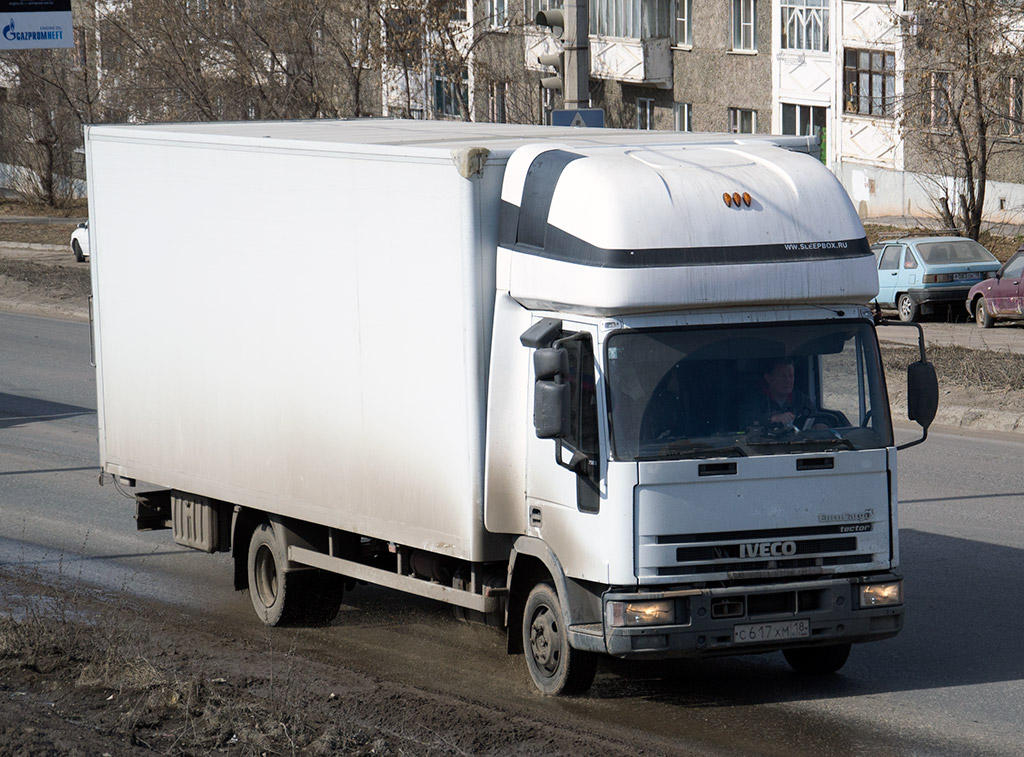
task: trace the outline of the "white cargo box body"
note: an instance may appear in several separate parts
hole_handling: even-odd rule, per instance
[[[90,201],[97,251],[93,259],[101,460],[108,470],[156,484],[475,560],[484,557],[482,509],[484,387],[494,293],[494,252],[501,172],[491,172],[469,181],[459,174],[448,147],[396,149],[283,138],[272,131],[218,130],[219,124],[193,127],[92,127],[87,132]]]
[[[108,472],[471,560],[501,559],[504,540],[483,529],[485,440],[522,466],[522,453],[501,439],[522,440],[523,429],[486,428],[487,373],[511,368],[489,364],[495,291],[509,292],[521,305],[595,314],[672,308],[725,307],[769,301],[867,302],[877,284],[864,233],[834,177],[805,155],[780,168],[775,157],[718,153],[721,165],[693,174],[701,142],[720,145],[737,141],[720,136],[514,126],[366,120],[89,127],[85,133],[90,202],[101,463]],[[707,268],[729,263],[729,249],[754,232],[747,247],[807,242],[815,265],[791,267],[785,277],[771,259],[745,258],[726,266],[748,283],[723,290]],[[548,148],[588,156],[529,185],[530,167]],[[756,204],[727,210],[737,222],[725,228],[711,210],[723,202],[718,181],[741,192],[750,184]],[[786,171],[811,172],[817,192],[779,194],[777,188],[793,185]],[[606,177],[608,164],[642,180],[647,190]],[[838,239],[844,245],[826,277],[822,252]],[[694,193],[680,174],[700,175]],[[797,264],[808,255],[785,249]],[[522,347],[502,345],[505,358]],[[654,185],[657,201],[641,197]],[[529,408],[516,411],[529,426]]]

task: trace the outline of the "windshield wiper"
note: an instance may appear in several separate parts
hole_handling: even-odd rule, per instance
[[[745,440],[745,444],[751,447],[778,446],[785,447],[823,447],[822,451],[827,451],[838,448],[848,449],[852,450],[857,448],[852,442],[844,437],[838,436],[827,438],[785,437],[772,438],[750,439]]]
[[[738,446],[714,446],[710,444],[680,440],[661,446],[656,454],[643,456],[638,459],[643,460],[686,459],[704,459],[720,457],[747,457],[747,452]]]

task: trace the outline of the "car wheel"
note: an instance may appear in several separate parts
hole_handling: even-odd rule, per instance
[[[912,322],[916,320],[918,313],[918,307],[907,294],[900,294],[898,301],[898,311],[900,320],[904,322]]]
[[[976,324],[981,328],[991,328],[993,324],[993,318],[988,312],[984,296],[980,297],[976,300],[974,308]]]
[[[80,263],[85,261],[85,258],[83,254],[80,246],[77,240],[72,241],[72,248],[73,252],[76,262]]]

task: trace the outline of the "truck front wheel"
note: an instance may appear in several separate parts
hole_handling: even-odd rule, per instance
[[[851,649],[850,643],[825,646],[800,648],[784,650],[783,654],[787,662],[796,672],[804,674],[827,674],[834,673],[841,669],[848,659]]]
[[[343,592],[343,580],[341,576],[315,569],[284,572],[285,548],[270,524],[260,524],[252,534],[248,555],[248,579],[250,598],[257,616],[267,625],[274,626],[300,622],[316,625],[326,625],[336,616],[341,604]]]
[[[559,601],[556,591],[549,583],[541,583],[536,585],[530,593],[524,609],[522,629],[524,650],[528,667],[532,680],[542,693],[549,696],[581,694],[590,688],[596,672],[596,656],[570,647]]]

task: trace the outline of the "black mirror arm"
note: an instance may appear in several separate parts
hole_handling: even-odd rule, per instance
[[[922,434],[920,438],[906,443],[896,447],[897,451],[903,450],[923,443],[927,439],[928,433],[928,427],[922,425]]]

